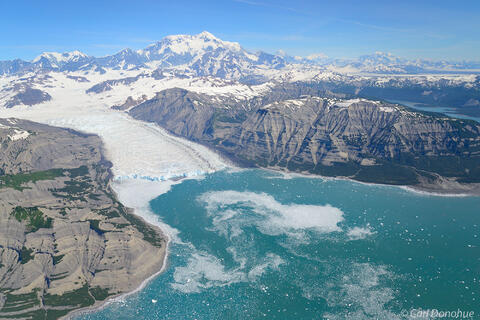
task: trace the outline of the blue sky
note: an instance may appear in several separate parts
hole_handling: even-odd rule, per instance
[[[460,60],[480,60],[480,0],[447,1],[443,0],[405,0],[389,1],[356,0],[310,1],[258,0],[186,1],[182,0],[156,1],[134,0],[98,1],[13,0],[0,2],[0,60],[21,58],[29,60],[44,51],[69,51],[77,49],[91,55],[101,56],[114,53],[126,47],[140,49],[168,34],[194,34],[207,30],[221,39],[238,42],[247,49],[274,52],[281,49],[292,55],[305,55],[320,53],[339,58],[354,57],[379,51],[389,52],[403,57]]]

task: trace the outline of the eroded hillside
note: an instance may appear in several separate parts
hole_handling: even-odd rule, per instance
[[[480,127],[476,121],[454,119],[438,114],[416,112],[399,105],[361,99],[343,100],[333,97],[306,95],[302,92],[286,91],[282,94],[277,90],[263,97],[242,101],[231,101],[228,97],[221,99],[180,89],[170,89],[158,93],[156,97],[140,104],[129,111],[130,115],[138,119],[155,122],[176,134],[210,146],[242,164],[265,167],[282,168],[298,172],[305,172],[329,176],[342,176],[370,182],[434,187],[440,183],[480,183]]]
[[[161,269],[167,242],[160,231],[135,216],[119,203],[110,188],[110,163],[103,158],[101,139],[95,136],[16,119],[0,119],[0,318],[55,319],[73,310],[98,304],[110,296],[128,292],[139,286],[143,280]]]

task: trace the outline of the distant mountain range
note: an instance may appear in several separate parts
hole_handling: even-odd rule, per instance
[[[431,73],[480,73],[480,62],[470,61],[452,61],[442,60],[438,61],[422,59],[411,60],[398,57],[390,53],[380,52],[378,51],[370,55],[363,55],[356,59],[337,59],[329,58],[323,55],[314,55],[306,57],[296,57],[281,55],[290,63],[303,63],[321,66],[333,71],[338,71],[357,73],[361,72],[383,74],[408,74]]]
[[[132,92],[145,86],[152,87],[158,81],[184,82],[182,86],[190,87],[189,81],[205,82],[217,87],[232,88],[237,85],[258,85],[275,86],[280,83],[303,82],[305,86],[320,88],[323,93],[337,93],[344,96],[376,99],[410,101],[427,105],[454,108],[457,112],[471,116],[478,116],[480,112],[480,63],[418,60],[408,60],[381,52],[351,60],[329,58],[321,54],[304,57],[293,57],[281,52],[274,54],[263,52],[250,53],[235,42],[224,41],[207,32],[194,35],[171,35],[141,50],[125,49],[113,55],[101,57],[93,57],[77,51],[63,53],[45,52],[31,61],[17,60],[0,62],[0,75],[4,78],[12,77],[0,86],[0,97],[5,107],[20,105],[33,105],[52,100],[52,93],[48,91],[50,77],[57,78],[62,74],[78,82],[91,83],[85,90],[87,94],[96,94],[113,90],[120,86]],[[223,89],[225,93],[232,94],[231,89]],[[137,99],[144,95],[152,95],[145,91]]]
[[[196,35],[176,35],[168,36],[144,49],[135,51],[130,49],[125,49],[113,55],[102,57],[93,57],[77,51],[63,53],[51,52],[43,53],[31,61],[27,61],[19,59],[4,61],[0,61],[0,75],[9,75],[21,73],[44,71],[92,71],[104,73],[106,69],[124,70],[147,69],[157,69],[176,70],[194,76],[212,76],[226,79],[247,80],[251,77],[267,74],[269,70],[278,70],[299,67],[314,67],[320,70],[344,73],[405,74],[436,73],[480,73],[480,62],[467,62],[433,61],[420,59],[412,60],[400,58],[388,53],[377,52],[372,55],[362,56],[357,59],[332,59],[320,54],[306,57],[294,57],[284,54],[270,54],[263,51],[252,53],[242,48],[239,43],[220,40],[207,31]]]
[[[391,102],[414,105],[419,104],[432,112],[440,108],[475,119],[480,119],[480,74],[473,72],[475,64],[405,60],[380,52],[353,60],[332,59],[319,54],[301,58],[283,54],[251,53],[236,43],[221,40],[206,32],[195,35],[173,35],[136,52],[127,48],[114,55],[97,58],[75,51],[67,53],[44,53],[30,62],[19,60],[1,62],[0,70],[0,106],[8,113],[36,111],[43,116],[74,119],[93,116],[89,114],[94,109],[101,114],[124,111],[137,120],[153,122],[176,135],[204,144],[228,157],[236,163],[332,176],[342,176],[368,182],[415,185],[432,190],[450,189],[452,184],[462,192],[471,189],[458,183],[480,183],[480,125],[474,121],[453,119],[440,114],[418,112]]]
[[[18,60],[0,61],[0,75],[13,74],[25,72],[46,71],[81,71],[92,70],[104,73],[106,68],[128,70],[144,68],[151,69],[178,69],[196,76],[213,76],[223,78],[233,78],[237,79],[252,74],[256,68],[277,69],[284,67],[287,63],[281,56],[269,54],[264,52],[250,53],[244,49],[237,43],[220,40],[208,32],[203,32],[196,35],[178,35],[168,36],[144,49],[135,51],[130,49],[125,49],[113,55],[102,57],[89,56],[78,51],[64,53],[48,52],[43,53],[31,61]]]

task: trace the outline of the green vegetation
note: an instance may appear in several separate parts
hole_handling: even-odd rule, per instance
[[[99,214],[107,217],[108,218],[113,218],[120,217],[120,216],[117,209],[113,208],[104,208],[106,209],[102,209],[95,211]]]
[[[27,227],[29,232],[34,232],[41,228],[52,228],[52,218],[48,217],[45,219],[43,212],[36,207],[24,207],[18,206],[14,208],[11,214],[20,222],[27,221]]]
[[[55,265],[61,262],[61,261],[65,255],[57,255],[59,256],[55,256],[53,257],[53,261],[54,265]]]
[[[90,193],[88,194],[88,198],[89,198],[93,200],[98,200],[96,201],[100,200],[100,198],[98,194]]]
[[[105,300],[108,296],[110,296],[109,290],[105,288],[101,288],[97,286],[97,287],[90,288],[90,292],[93,297],[97,300],[101,301]]]
[[[22,186],[30,181],[34,183],[38,181],[45,180],[51,180],[57,177],[63,176],[63,169],[50,169],[52,170],[41,171],[29,173],[21,173],[13,175],[6,175],[0,176],[0,188],[12,188],[21,191],[29,187]]]
[[[48,320],[55,320],[60,318],[65,315],[73,309],[63,309],[59,310],[53,309],[48,309],[47,311],[46,309],[46,314],[45,319]],[[34,319],[36,319],[35,317]]]
[[[21,174],[9,176],[0,176],[0,188],[9,187],[21,190],[27,188],[24,184],[29,181],[33,182],[61,177],[64,182],[59,188],[51,189],[51,193],[62,199],[57,199],[52,208],[61,216],[68,217],[70,210],[78,206],[67,201],[80,199],[84,201],[103,200],[101,206],[91,208],[92,211],[98,213],[101,217],[87,220],[90,228],[99,234],[107,232],[101,228],[103,220],[111,218],[121,218],[112,223],[117,230],[133,225],[140,232],[144,235],[144,240],[158,247],[164,246],[164,240],[157,230],[139,218],[128,213],[127,209],[120,204],[108,187],[108,176],[102,172],[109,169],[103,165],[93,166],[97,174],[85,166],[74,169],[58,169],[45,171],[33,174]],[[95,287],[90,289],[87,283],[83,283],[75,279],[73,283],[83,287],[76,290],[58,295],[42,293],[38,291],[27,295],[11,295],[8,290],[0,291],[7,296],[6,306],[0,312],[0,318],[6,317],[2,312],[15,312],[14,316],[8,314],[8,318],[37,319],[57,319],[65,315],[72,310],[93,305],[97,301],[103,301],[116,292],[110,293],[108,288]],[[47,216],[45,207],[29,207],[21,205],[11,210],[11,220],[15,219],[27,227],[26,232],[34,232],[42,228],[53,228],[53,219]],[[26,247],[18,249],[19,263],[24,264],[35,258],[35,251]],[[55,252],[52,256],[54,266],[62,263],[65,256],[57,251],[55,243]],[[51,275],[49,279],[50,282],[67,278],[70,274],[66,271]],[[40,306],[43,300],[43,307]],[[103,201],[107,206],[103,206]]]
[[[52,281],[56,280],[60,280],[65,278],[69,276],[68,271],[64,271],[66,272],[59,273],[51,276],[50,278]]]
[[[16,316],[9,315],[7,319],[45,319],[45,310],[41,309],[39,309],[37,310],[28,312],[15,315]]]
[[[151,226],[149,225],[140,218],[134,215],[127,212],[123,207],[120,211],[121,211],[122,216],[136,228],[139,232],[143,234],[143,239],[148,242],[157,247],[163,247],[164,240],[160,234]]]
[[[129,224],[119,223],[112,222],[112,225],[117,229],[122,229],[128,226],[129,226]]]
[[[30,308],[31,308],[40,304],[38,297],[37,289],[33,292],[25,294],[11,294],[7,292],[4,293],[6,298],[5,304],[4,305],[0,312],[0,317],[4,318],[1,313],[16,312]],[[22,313],[22,318],[24,315]]]
[[[66,170],[69,174],[71,178],[75,178],[80,176],[84,176],[88,174],[89,172],[88,167],[84,165],[74,169],[68,169]]]
[[[101,235],[102,234],[106,232],[99,227],[100,221],[101,220],[88,220],[90,224],[90,229],[91,229],[95,231],[99,234]]]
[[[7,290],[1,289],[6,298],[5,304],[0,311],[0,318],[19,319],[58,319],[74,309],[93,305],[96,300],[103,301],[111,295],[107,289],[96,287],[89,289],[87,283],[84,286],[76,290],[58,295],[44,294],[43,299],[45,307],[37,310],[30,311],[25,311],[31,308],[40,307],[40,302],[39,289],[35,289],[33,292],[25,294],[12,294]],[[19,312],[14,315],[4,315],[11,312]],[[49,307],[60,307],[60,309],[49,309]]]
[[[82,176],[78,175],[82,172],[75,169],[71,169],[71,170],[67,170],[72,178],[72,180],[65,181],[65,187],[61,188],[57,188],[51,189],[53,195],[57,197],[66,199],[72,201],[80,200],[81,201],[86,201],[85,197],[89,197],[92,191],[93,186],[90,179],[86,176]],[[75,174],[71,174],[72,170],[77,170]],[[88,175],[88,169],[87,172]]]
[[[66,306],[85,307],[94,304],[95,301],[89,293],[87,283],[84,286],[76,290],[70,292],[66,292],[61,295],[57,295],[45,294],[44,297],[44,304],[47,306]]]
[[[355,179],[360,181],[377,183],[397,185],[410,185],[418,183],[418,177],[415,169],[410,167],[403,166],[392,164],[384,163],[386,164],[381,165],[365,166],[361,168],[359,172],[355,175]]]
[[[33,259],[33,254],[32,256],[33,250],[31,249],[29,249],[25,247],[22,247],[21,251],[19,253],[19,259],[21,262],[21,264],[25,264],[29,261]]]

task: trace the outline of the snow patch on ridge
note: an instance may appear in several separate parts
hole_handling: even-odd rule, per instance
[[[15,129],[14,132],[14,134],[10,135],[7,136],[13,141],[26,139],[30,134],[29,132],[23,130],[19,130]]]

